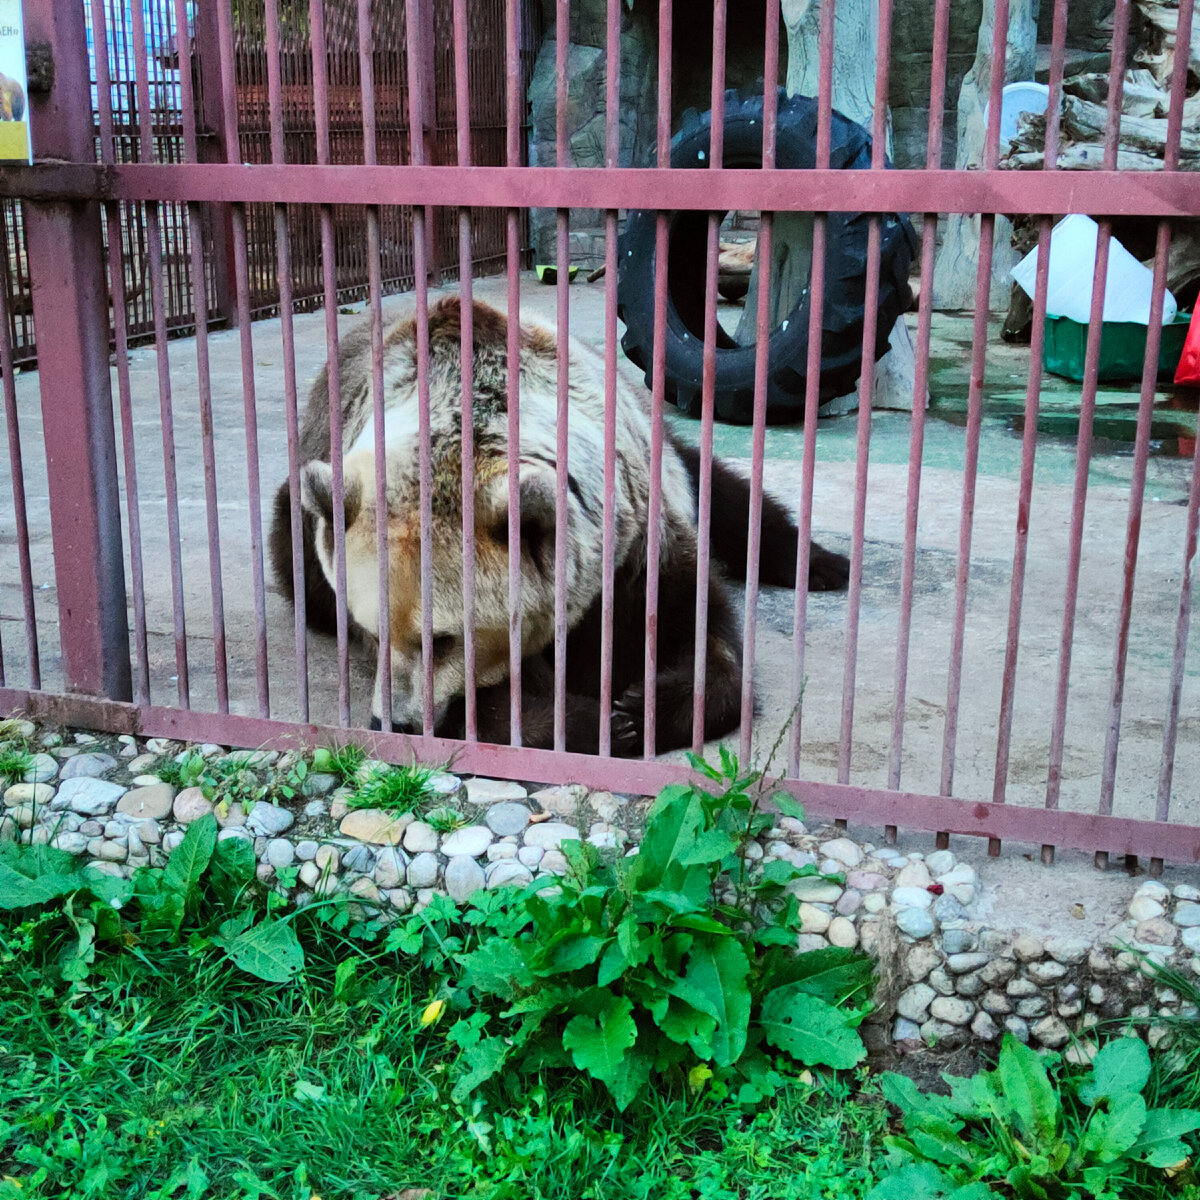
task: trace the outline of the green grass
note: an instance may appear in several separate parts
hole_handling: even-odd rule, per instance
[[[12,741],[0,747],[0,785],[4,786],[20,782],[28,769],[32,766],[34,757],[23,741]]]
[[[0,1196],[91,1198],[269,1197],[290,1200],[380,1200],[406,1188],[428,1188],[431,1200],[778,1200],[805,1197],[861,1198],[874,1183],[884,1114],[877,1100],[856,1100],[848,1078],[794,1079],[757,1115],[706,1091],[699,1096],[656,1093],[647,1105],[617,1117],[603,1092],[581,1078],[510,1078],[506,1096],[460,1108],[449,1101],[444,1072],[453,1051],[444,1038],[448,1020],[422,1031],[419,1016],[431,998],[426,978],[412,960],[362,947],[306,914],[295,921],[308,958],[305,972],[290,984],[266,985],[241,973],[214,949],[194,942],[156,951],[100,949],[85,987],[58,978],[58,954],[77,938],[61,911],[48,909],[23,926],[12,913],[0,915]]]
[[[343,746],[319,750],[313,754],[313,770],[338,776],[343,783],[353,783],[367,759],[366,749],[355,743],[348,743]]]
[[[377,769],[359,782],[356,789],[347,801],[351,808],[376,808],[403,812],[414,811],[433,797],[428,781],[442,772],[440,767],[413,764]]]

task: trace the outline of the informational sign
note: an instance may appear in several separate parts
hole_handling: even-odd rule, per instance
[[[0,0],[0,162],[32,162],[32,148],[29,122],[25,46],[21,0]]]

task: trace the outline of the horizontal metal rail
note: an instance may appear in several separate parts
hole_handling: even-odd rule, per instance
[[[551,784],[571,783],[648,796],[671,784],[696,778],[684,764],[637,759],[605,759],[598,756],[390,733],[117,702],[87,697],[0,688],[0,711],[20,710],[33,719],[56,725],[103,729],[109,732],[280,749],[344,743],[351,737],[371,755],[390,761],[449,762],[455,771]],[[1175,863],[1200,863],[1200,827],[1015,805],[977,802],[904,791],[889,791],[836,783],[782,779],[777,786],[824,816],[875,827],[885,823],[914,831],[937,831],[1033,844],[1043,842],[1090,853],[1100,849],[1119,855],[1144,854]]]
[[[734,209],[789,212],[1089,213],[1096,216],[1200,217],[1200,187],[1193,172],[1036,172],[937,170],[855,170],[850,187],[846,170],[758,170],[709,168],[700,179],[693,171],[646,168],[472,167],[381,165],[78,164],[45,162],[0,169],[0,196],[34,200],[99,200],[253,203],[445,206],[480,208],[571,208],[717,211]]]

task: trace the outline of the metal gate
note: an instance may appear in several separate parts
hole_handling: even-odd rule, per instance
[[[100,164],[95,159],[84,13],[54,0],[29,0],[29,40],[48,44],[56,66],[53,89],[32,99],[38,164],[0,171],[0,194],[24,203],[38,337],[57,351],[39,364],[40,409],[23,406],[13,374],[8,312],[0,312],[0,354],[14,491],[12,526],[26,648],[8,638],[9,675],[0,703],[68,723],[251,745],[347,736],[354,693],[343,595],[336,657],[321,661],[299,618],[284,634],[271,622],[264,566],[262,455],[286,438],[293,503],[297,484],[298,356],[314,326],[297,324],[294,244],[307,223],[321,239],[324,349],[337,347],[341,213],[362,213],[370,316],[378,338],[390,243],[410,268],[422,328],[432,262],[455,257],[468,298],[481,229],[504,230],[508,312],[520,310],[521,222],[530,205],[557,211],[559,262],[565,265],[572,208],[603,210],[607,240],[603,354],[610,398],[617,382],[617,221],[620,209],[658,209],[653,470],[661,472],[667,210],[708,212],[701,478],[712,459],[718,229],[723,211],[761,211],[760,263],[769,262],[774,212],[814,213],[812,307],[823,311],[825,213],[847,211],[922,213],[922,281],[932,279],[939,214],[982,214],[976,298],[954,526],[939,770],[931,787],[904,790],[905,744],[915,736],[909,705],[924,515],[946,516],[947,500],[921,495],[926,412],[917,402],[911,420],[902,536],[896,538],[895,641],[885,661],[860,661],[873,414],[871,356],[864,350],[848,528],[852,579],[839,629],[840,671],[790,730],[785,786],[820,812],[869,824],[1012,840],[1111,853],[1200,862],[1200,822],[1169,819],[1187,788],[1176,779],[1200,494],[1195,461],[1177,521],[1179,574],[1166,601],[1174,616],[1153,640],[1164,684],[1154,727],[1162,742],[1156,779],[1141,781],[1131,812],[1116,789],[1171,218],[1200,216],[1200,187],[1178,168],[1189,55],[1176,54],[1163,171],[1117,170],[1130,0],[1117,0],[1102,163],[1090,172],[1056,170],[1068,3],[1055,0],[1045,169],[1019,173],[998,170],[1002,66],[993,66],[983,169],[940,169],[949,0],[937,0],[927,170],[884,170],[885,107],[876,107],[872,169],[852,178],[829,168],[834,4],[822,3],[816,169],[774,169],[774,92],[765,95],[763,170],[723,169],[720,155],[727,2],[713,0],[713,153],[705,171],[619,168],[620,0],[607,0],[606,167],[523,166],[522,32],[518,0],[505,0],[503,166],[483,165],[490,141],[472,128],[489,62],[467,0],[434,4],[433,57],[454,66],[454,165],[438,165],[428,140],[394,138],[403,93],[409,130],[437,127],[428,84],[438,74],[413,16],[428,0],[393,8],[359,0],[353,15],[313,0],[306,13],[311,62],[288,44],[280,6],[266,4],[258,111],[264,113],[270,162],[215,161],[200,136],[192,77],[183,72],[179,162],[168,161],[149,121],[137,124],[137,161],[117,155],[108,80],[99,79]],[[1051,213],[1092,212],[1102,216],[1072,483],[1060,508],[1062,602],[1054,617],[1052,697],[1034,697],[1048,717],[1038,802],[1013,803],[1011,751],[1027,625],[1031,501],[1034,493]],[[1106,530],[1125,557],[1112,579],[1111,668],[1101,680],[1072,678],[1097,400],[1101,321],[1112,217],[1141,215],[1157,220],[1156,284],[1123,528]],[[995,214],[1035,215],[1041,253],[1013,510],[993,515],[1012,529],[1005,618],[982,627],[970,611]],[[566,561],[556,562],[555,750],[483,744],[473,737],[471,652],[467,651],[468,738],[458,743],[435,737],[428,703],[422,736],[354,731],[384,757],[448,758],[471,771],[648,793],[688,772],[684,764],[654,759],[652,721],[644,760],[611,758],[604,731],[613,697],[602,692],[601,755],[564,753]],[[241,375],[217,378],[204,321],[184,365],[197,379],[186,425],[176,421],[182,353],[168,344],[164,250],[170,205],[186,215],[194,280],[199,277],[202,222],[226,213]],[[804,634],[814,608],[804,584],[814,513],[820,328],[812,321],[801,473],[792,498],[800,527],[800,564],[789,653],[794,701],[813,661]],[[121,220],[144,205],[155,354],[142,369],[156,384],[158,409],[149,438],[131,364]],[[1090,799],[1063,805],[1068,713],[1085,693],[1105,715]],[[202,464],[208,586],[197,603],[180,514],[177,439],[188,439]],[[245,148],[254,138],[238,94],[239,35],[229,1],[215,5],[222,144]],[[870,748],[881,764],[872,777],[854,762],[856,700],[884,678],[892,735]],[[740,751],[751,751],[758,614],[756,520],[751,517]],[[761,502],[768,438],[764,420],[769,287],[759,289],[752,514]],[[998,703],[980,732],[962,717],[975,702],[967,653],[986,633],[997,664]],[[664,0],[657,7],[658,146],[670,143],[672,23],[688,16]],[[650,489],[647,712],[652,714],[658,612],[658,483]],[[558,163],[567,162],[569,0],[557,0]],[[288,141],[289,95],[311,85],[313,166],[299,163]],[[225,625],[229,553],[249,561],[247,627]],[[968,734],[988,760],[988,794],[963,794],[955,780]],[[922,286],[917,328],[915,396],[922,396],[930,368],[932,288]],[[213,421],[214,397],[240,388],[242,461],[228,459],[230,430]],[[20,450],[41,420],[47,481],[27,497]],[[610,430],[606,455],[604,596],[613,594],[612,522],[615,450]],[[808,728],[824,715],[837,727],[829,772],[814,769]],[[766,0],[764,77],[779,76],[780,2]],[[278,308],[280,359],[260,353],[265,333],[249,319],[258,306]],[[38,639],[58,632],[62,679],[42,680]],[[867,251],[867,295],[879,287],[881,218],[874,217]],[[345,162],[337,134],[361,112],[361,162]],[[403,30],[406,89],[377,66]],[[712,493],[702,483],[699,510],[701,562],[707,573]],[[997,0],[992,64],[1005,63],[1008,0]],[[246,522],[233,537],[221,506],[244,488]],[[566,436],[569,370],[559,342],[559,432]],[[137,112],[151,112],[145,54],[135,57]],[[108,358],[109,296],[116,321],[116,433]],[[567,326],[573,302],[565,269],[555,294],[560,328]],[[878,45],[892,42],[893,0],[879,0]],[[169,619],[160,634],[147,618],[169,580]],[[39,600],[37,579],[49,577],[51,540],[57,615]],[[1192,1],[1179,2],[1177,44],[1191,44]],[[559,526],[569,490],[563,440],[557,469]],[[238,689],[231,661],[253,660],[252,687]],[[888,94],[889,54],[879,53],[874,94]],[[423,629],[429,670],[432,588],[425,587]],[[511,672],[520,673],[520,622],[512,623]],[[510,513],[520,513],[514,457],[509,457]],[[152,671],[158,637],[174,674]],[[381,368],[375,358],[374,396],[382,435]],[[509,421],[519,419],[519,391],[509,376]],[[464,528],[464,562],[474,563],[474,528]],[[696,614],[701,636],[708,618],[702,581]],[[335,453],[334,512],[345,502]],[[134,42],[145,41],[141,9],[133,7]],[[372,18],[392,10],[409,14],[400,25]],[[473,489],[471,456],[464,454],[464,494]],[[870,305],[862,342],[876,342]],[[464,321],[463,353],[469,363],[473,334]],[[613,662],[610,627],[601,666]]]

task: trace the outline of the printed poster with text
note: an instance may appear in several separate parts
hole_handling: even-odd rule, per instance
[[[28,112],[26,63],[21,0],[0,0],[0,162],[32,162],[32,152]]]

